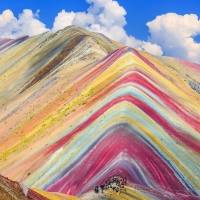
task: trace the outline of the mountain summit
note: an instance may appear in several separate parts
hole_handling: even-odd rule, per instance
[[[25,36],[15,40],[7,39],[0,39],[0,160],[0,173],[5,176],[15,181],[23,182],[27,187],[79,196],[93,189],[94,185],[100,184],[116,174],[127,177],[129,189],[135,192],[139,187],[137,195],[144,199],[197,199],[200,194],[200,89],[200,65],[175,58],[154,56],[146,52],[130,48],[112,40],[101,34],[89,32],[88,30],[74,26],[70,26],[55,33],[48,32],[32,37]]]

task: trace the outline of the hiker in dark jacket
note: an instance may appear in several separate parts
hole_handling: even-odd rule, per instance
[[[98,186],[95,185],[94,188],[94,192],[97,193],[99,192],[99,190]]]
[[[100,187],[103,194],[104,187],[104,184],[101,184]]]

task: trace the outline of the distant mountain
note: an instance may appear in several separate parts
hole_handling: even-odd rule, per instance
[[[100,184],[116,174],[127,177],[129,186],[133,188],[137,186],[149,190],[148,199],[156,199],[149,193],[157,191],[157,199],[163,199],[163,195],[168,199],[192,199],[198,199],[200,192],[200,65],[176,58],[155,56],[148,53],[131,48],[114,41],[101,34],[89,32],[88,30],[74,26],[70,26],[55,33],[48,32],[32,37],[25,36],[15,40],[7,39],[0,39],[0,173],[12,180],[23,182],[27,187],[36,188],[50,192],[59,192],[79,196],[91,190],[95,184]]]

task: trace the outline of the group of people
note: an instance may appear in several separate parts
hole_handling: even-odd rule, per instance
[[[101,190],[102,194],[104,190],[111,189],[114,191],[117,191],[115,192],[120,193],[120,189],[125,187],[123,186],[126,185],[127,181],[127,178],[126,177],[122,178],[120,178],[117,174],[113,177],[109,179],[111,180],[106,181],[105,183],[98,186],[99,185],[95,185],[94,187],[94,191],[95,193],[99,193],[100,189]]]

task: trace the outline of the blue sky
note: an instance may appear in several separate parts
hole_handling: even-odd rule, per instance
[[[49,30],[53,31],[62,28],[66,25],[75,24],[89,29],[90,30],[104,33],[109,37],[132,47],[145,50],[156,55],[164,55],[178,57],[195,62],[200,63],[200,23],[199,19],[200,15],[200,1],[198,0],[143,0],[115,0],[88,0],[50,0],[46,1],[38,0],[30,1],[32,0],[0,0],[0,38],[9,37],[14,38],[25,34],[32,35]],[[65,18],[69,18],[72,17],[73,19],[65,23]],[[108,21],[116,20],[115,22],[109,23],[105,21],[108,17]],[[99,16],[104,17],[104,20],[98,20]],[[95,5],[99,10],[95,12]],[[28,8],[30,12],[23,10]],[[58,17],[62,11],[62,16]],[[113,13],[113,7],[116,12]],[[74,14],[70,14],[71,10]],[[84,22],[80,21],[84,18]],[[149,22],[148,27],[146,24]],[[54,24],[57,18],[57,22]]]

